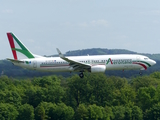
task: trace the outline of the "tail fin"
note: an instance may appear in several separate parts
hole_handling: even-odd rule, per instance
[[[38,56],[31,53],[27,48],[28,47],[24,47],[26,46],[19,40],[17,38],[13,33],[7,33],[8,38],[10,45],[13,55],[14,59],[16,60],[24,58],[24,57],[27,58],[31,59],[32,58],[40,57],[42,56]]]

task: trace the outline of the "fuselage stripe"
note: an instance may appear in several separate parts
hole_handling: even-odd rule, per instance
[[[148,63],[144,61],[139,61],[146,64],[150,67],[152,66]]]
[[[39,66],[42,67],[59,67],[68,66],[70,65],[56,65],[52,66]]]
[[[133,64],[137,64],[142,66],[142,68],[143,66],[146,71],[147,68],[144,64],[140,63],[138,63],[134,62]]]

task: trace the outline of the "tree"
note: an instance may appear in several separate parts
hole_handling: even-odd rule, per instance
[[[60,85],[60,81],[57,76],[43,76],[45,77],[34,78],[33,81],[33,85],[47,88],[51,86],[53,87],[57,85]]]
[[[116,89],[115,85],[116,83],[117,88],[121,88],[122,87],[126,84],[126,81],[127,80],[116,77],[114,82],[111,77],[107,78],[104,74],[93,74],[91,75],[87,75],[82,79],[78,78],[80,77],[76,75],[68,79],[68,88],[66,94],[67,97],[65,102],[66,104],[72,106],[75,110],[81,103],[88,104],[95,104],[99,106],[104,106],[113,104],[112,103],[113,97],[114,97],[112,93]],[[119,87],[118,85],[119,83]]]
[[[88,100],[89,98],[88,99],[91,90],[90,90],[91,88],[89,84],[88,83],[87,79],[84,76],[84,79],[79,78],[79,76],[77,75],[76,75],[72,76],[73,77],[67,79],[68,85],[68,87],[66,91],[66,96],[65,103],[68,105],[72,106],[72,108],[76,109],[79,105],[81,103],[85,103],[87,98]]]
[[[88,113],[89,115],[87,107],[83,104],[79,104],[79,107],[78,105],[77,109],[75,113],[75,116],[76,120],[88,120],[89,118],[89,117]]]
[[[36,86],[32,86],[28,88],[25,92],[26,99],[25,101],[35,107],[37,107],[42,101],[55,103],[59,103],[61,102],[64,95],[64,91],[62,87],[60,85],[60,80],[55,76],[50,76],[46,77],[47,76],[40,78],[34,78],[33,81],[33,85],[34,85]]]
[[[156,72],[155,72],[151,74],[150,73],[150,77],[158,79],[160,79],[160,72],[158,71]]]
[[[136,97],[136,93],[134,89],[129,85],[125,85],[124,87],[119,90],[120,89],[115,89],[117,90],[113,91],[114,100],[113,98],[112,105],[116,106],[119,105],[126,105],[124,106],[128,105],[126,106],[134,105],[134,104]]]
[[[73,107],[72,109],[70,106],[67,106],[63,103],[58,103],[58,104],[50,108],[50,114],[49,115],[51,120],[55,119],[56,120],[69,120],[73,119],[74,113]]]
[[[34,110],[33,106],[32,106],[28,104],[23,104],[25,105],[21,105],[18,110],[19,112],[19,114],[17,120],[34,120]]]
[[[160,120],[160,103],[153,105],[153,107],[151,107],[148,111],[147,109],[145,115],[144,119],[147,120]]]
[[[17,91],[15,91],[9,90],[11,91],[6,90],[5,92],[6,94],[5,98],[5,102],[8,103],[12,104],[18,107],[20,105],[21,105],[22,98],[21,97]]]
[[[30,86],[25,92],[25,100],[24,101],[29,104],[33,106],[33,107],[37,107],[42,101],[45,101],[46,95],[46,89],[45,88],[41,89],[43,88],[36,86]]]
[[[154,103],[158,101],[155,99],[156,94],[156,90],[155,87],[151,86],[149,87],[144,87],[139,89],[137,95],[137,105],[141,107],[140,108],[144,111],[147,109],[148,109],[154,105],[152,104],[156,104]]]
[[[54,108],[55,106],[56,105],[50,102],[41,102],[35,109],[35,116],[36,120],[47,120],[45,119],[50,120],[51,118],[50,113],[49,113],[51,108]]]
[[[132,109],[132,120],[143,120],[143,113],[141,109],[137,106],[133,106]]]
[[[17,116],[18,116],[18,112],[14,106],[10,104],[6,103],[0,103],[0,119],[3,120],[16,120]]]
[[[102,107],[96,106],[94,103],[93,105],[89,105],[88,107],[89,119],[92,120],[98,120],[103,118]]]
[[[136,88],[136,92],[139,88],[143,87],[156,86],[160,83],[157,79],[149,76],[141,76],[143,77],[139,77],[133,78],[133,80],[131,81],[131,85],[135,90]]]
[[[103,120],[113,120],[114,119],[114,115],[112,111],[112,108],[107,106],[105,106],[102,110],[103,116]]]
[[[0,76],[0,80],[1,84],[3,82],[5,82],[7,85],[12,83],[11,80],[7,77],[9,76],[4,75],[2,76]]]
[[[45,101],[47,102],[58,103],[62,102],[62,98],[64,97],[65,92],[63,88],[59,85],[54,85],[56,86],[49,87],[47,90],[46,97]]]
[[[4,90],[7,86],[7,85],[11,83],[11,82],[7,76],[3,75],[4,76],[0,76],[0,90]]]
[[[125,118],[125,107],[121,106],[113,106],[112,108],[114,116],[114,119],[117,120],[124,120]]]
[[[64,103],[58,103],[57,105],[50,102],[41,102],[35,109],[35,116],[36,120],[54,120],[52,119],[59,120],[68,120],[72,119],[74,115],[74,111],[73,108],[70,107],[65,105]]]
[[[125,114],[124,120],[132,120],[132,109],[129,107],[125,106],[125,111],[124,116]]]
[[[36,120],[45,120],[45,111],[44,107],[39,105],[39,107],[38,105],[35,109],[35,116]]]

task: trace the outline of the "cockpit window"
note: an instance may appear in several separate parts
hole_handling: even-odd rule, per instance
[[[144,60],[148,60],[148,58],[144,58]]]

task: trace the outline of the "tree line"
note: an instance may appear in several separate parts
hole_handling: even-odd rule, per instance
[[[155,120],[160,119],[160,72],[155,72],[149,75],[130,78],[126,78],[111,76],[107,76],[104,74],[85,74],[85,76],[82,80],[77,74],[67,78],[60,76],[47,76],[30,78],[22,79],[15,79],[4,75],[0,77],[0,119],[3,120],[61,120]]]

